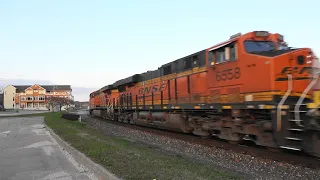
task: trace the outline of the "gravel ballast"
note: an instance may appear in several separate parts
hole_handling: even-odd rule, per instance
[[[237,153],[232,151],[213,147],[208,147],[203,145],[191,143],[186,141],[139,130],[121,126],[103,121],[102,120],[86,116],[84,119],[88,126],[98,130],[103,131],[105,135],[109,135],[122,137],[138,143],[150,146],[156,150],[162,151],[162,152],[185,157],[193,161],[199,161],[213,166],[218,169],[229,171],[238,174],[246,179],[301,179],[319,179],[320,175],[320,169],[313,169],[301,166],[289,164],[290,163],[277,162],[272,160],[259,157],[256,157],[246,154]]]

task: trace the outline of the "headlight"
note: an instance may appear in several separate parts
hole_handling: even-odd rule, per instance
[[[299,65],[303,65],[305,62],[305,57],[301,55],[297,57],[297,62]]]
[[[260,37],[265,37],[269,35],[269,32],[267,31],[255,31],[255,36]]]

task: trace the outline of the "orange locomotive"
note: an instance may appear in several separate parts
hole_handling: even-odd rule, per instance
[[[134,75],[116,82],[90,94],[90,114],[112,120],[156,128],[160,128],[203,136],[215,136],[233,143],[239,143],[245,140],[250,140],[261,146],[265,146],[273,150],[283,148],[295,150],[302,150],[314,155],[320,157],[320,122],[317,118],[320,114],[317,109],[320,104],[320,91],[315,87],[320,87],[317,71],[319,69],[317,57],[310,48],[290,48],[286,44],[281,34],[274,34],[264,31],[254,31],[241,35],[240,33],[230,37],[230,39],[222,43],[166,64],[156,70]],[[101,95],[104,102],[97,100]]]

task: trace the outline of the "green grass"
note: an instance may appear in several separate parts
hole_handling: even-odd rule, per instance
[[[74,147],[88,156],[95,162],[100,164],[120,178],[127,179],[137,179],[141,180],[148,179],[193,179],[238,179],[240,178],[231,174],[233,173],[221,172],[216,170],[209,166],[192,162],[180,157],[165,154],[150,148],[143,146],[122,138],[107,136],[96,130],[89,128],[83,123],[65,120],[60,118],[61,114],[59,113],[45,113],[45,123],[58,135]],[[37,117],[42,114],[36,114]]]

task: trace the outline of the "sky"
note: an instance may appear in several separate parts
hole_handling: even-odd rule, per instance
[[[226,40],[232,35],[239,32],[244,33],[257,30],[264,30],[274,33],[281,33],[289,45],[293,47],[308,47],[313,49],[319,57],[320,51],[320,28],[315,17],[319,17],[319,12],[320,1],[310,0],[301,1],[271,0],[258,2],[254,0],[226,1],[199,0],[195,1],[169,0],[157,1],[143,0],[127,1],[93,0],[89,1],[79,0],[15,0],[7,1],[1,0],[0,8],[0,86],[11,84],[71,84],[75,100],[88,101],[90,92],[134,74],[156,69],[166,63],[209,47]]]

